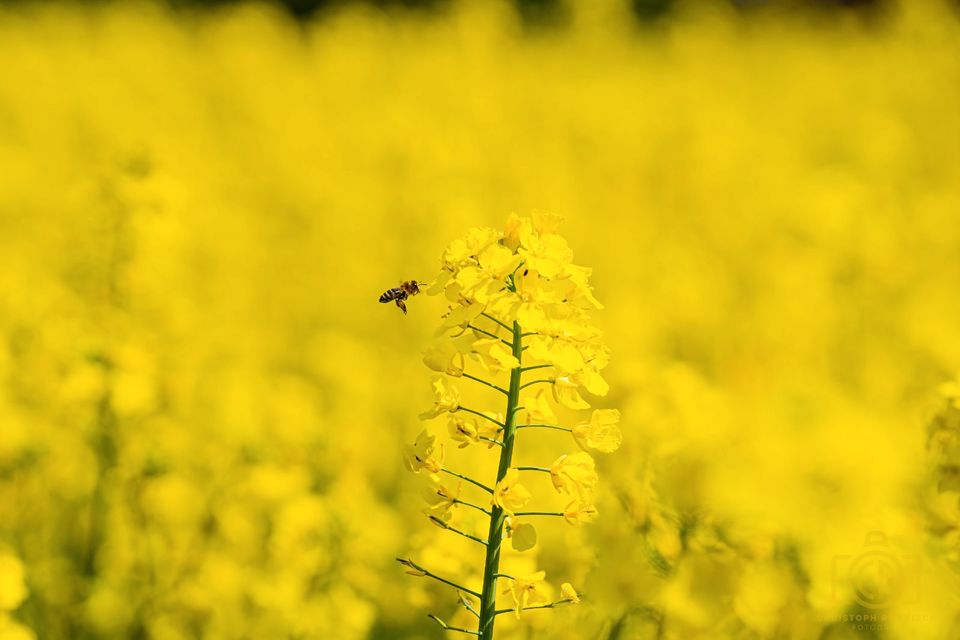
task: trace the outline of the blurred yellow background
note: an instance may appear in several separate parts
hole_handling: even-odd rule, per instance
[[[147,638],[440,638],[426,612],[451,615],[456,603],[443,587],[404,575],[393,558],[411,552],[454,575],[480,572],[480,556],[422,517],[421,480],[404,472],[400,451],[421,429],[416,417],[430,402],[429,373],[419,359],[445,309],[441,299],[416,297],[406,317],[376,298],[403,278],[433,279],[444,246],[473,226],[501,226],[509,212],[554,211],[567,217],[563,230],[606,308],[595,315],[613,353],[604,405],[621,409],[624,446],[601,464],[600,517],[590,528],[544,527],[537,553],[548,575],[570,575],[583,590],[583,605],[498,623],[498,638],[958,638],[957,493],[937,488],[925,427],[937,415],[960,426],[936,388],[960,370],[960,24],[946,2],[907,1],[876,25],[845,14],[824,19],[761,14],[747,21],[720,6],[693,3],[667,24],[638,28],[620,2],[580,0],[561,29],[530,29],[497,2],[461,2],[435,15],[350,7],[301,24],[266,4],[179,14],[150,4],[9,7],[0,12],[0,530],[0,639]],[[489,474],[480,454],[462,467]]]

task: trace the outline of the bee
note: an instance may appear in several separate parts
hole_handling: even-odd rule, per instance
[[[426,284],[425,282],[419,282],[415,280],[401,282],[399,286],[389,289],[382,294],[379,299],[379,303],[387,303],[393,301],[406,315],[407,309],[405,301],[410,297],[417,295],[421,292],[420,287]]]

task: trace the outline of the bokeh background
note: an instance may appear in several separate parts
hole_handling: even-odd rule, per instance
[[[595,315],[613,352],[609,395],[596,405],[621,409],[624,446],[601,460],[600,519],[590,527],[544,526],[535,554],[551,580],[573,582],[584,593],[581,607],[502,618],[497,637],[623,640],[645,638],[960,638],[955,436],[960,424],[947,382],[960,370],[960,24],[952,1],[774,2],[568,0],[561,2],[303,3],[288,5],[12,3],[0,12],[0,639],[438,638],[427,611],[458,620],[450,591],[404,574],[393,558],[409,554],[441,572],[470,578],[482,571],[477,551],[425,521],[421,496],[424,480],[403,470],[401,448],[421,430],[416,415],[430,404],[429,373],[419,360],[445,309],[439,298],[415,297],[406,317],[376,298],[402,278],[432,279],[445,245],[474,226],[501,226],[509,212],[554,211],[567,217],[563,231],[607,308]],[[492,475],[486,451],[451,453],[462,471]],[[526,456],[546,464],[564,447],[546,434]]]

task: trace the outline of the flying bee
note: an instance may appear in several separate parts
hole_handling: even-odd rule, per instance
[[[386,303],[392,301],[406,314],[407,310],[405,301],[410,297],[417,295],[421,292],[420,287],[426,284],[425,282],[419,282],[415,280],[401,282],[399,286],[389,289],[382,294],[379,299],[379,303]]]

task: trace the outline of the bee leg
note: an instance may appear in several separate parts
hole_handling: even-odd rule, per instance
[[[405,316],[407,314],[407,310],[406,305],[404,301],[400,299],[396,299],[396,305],[401,309]]]

